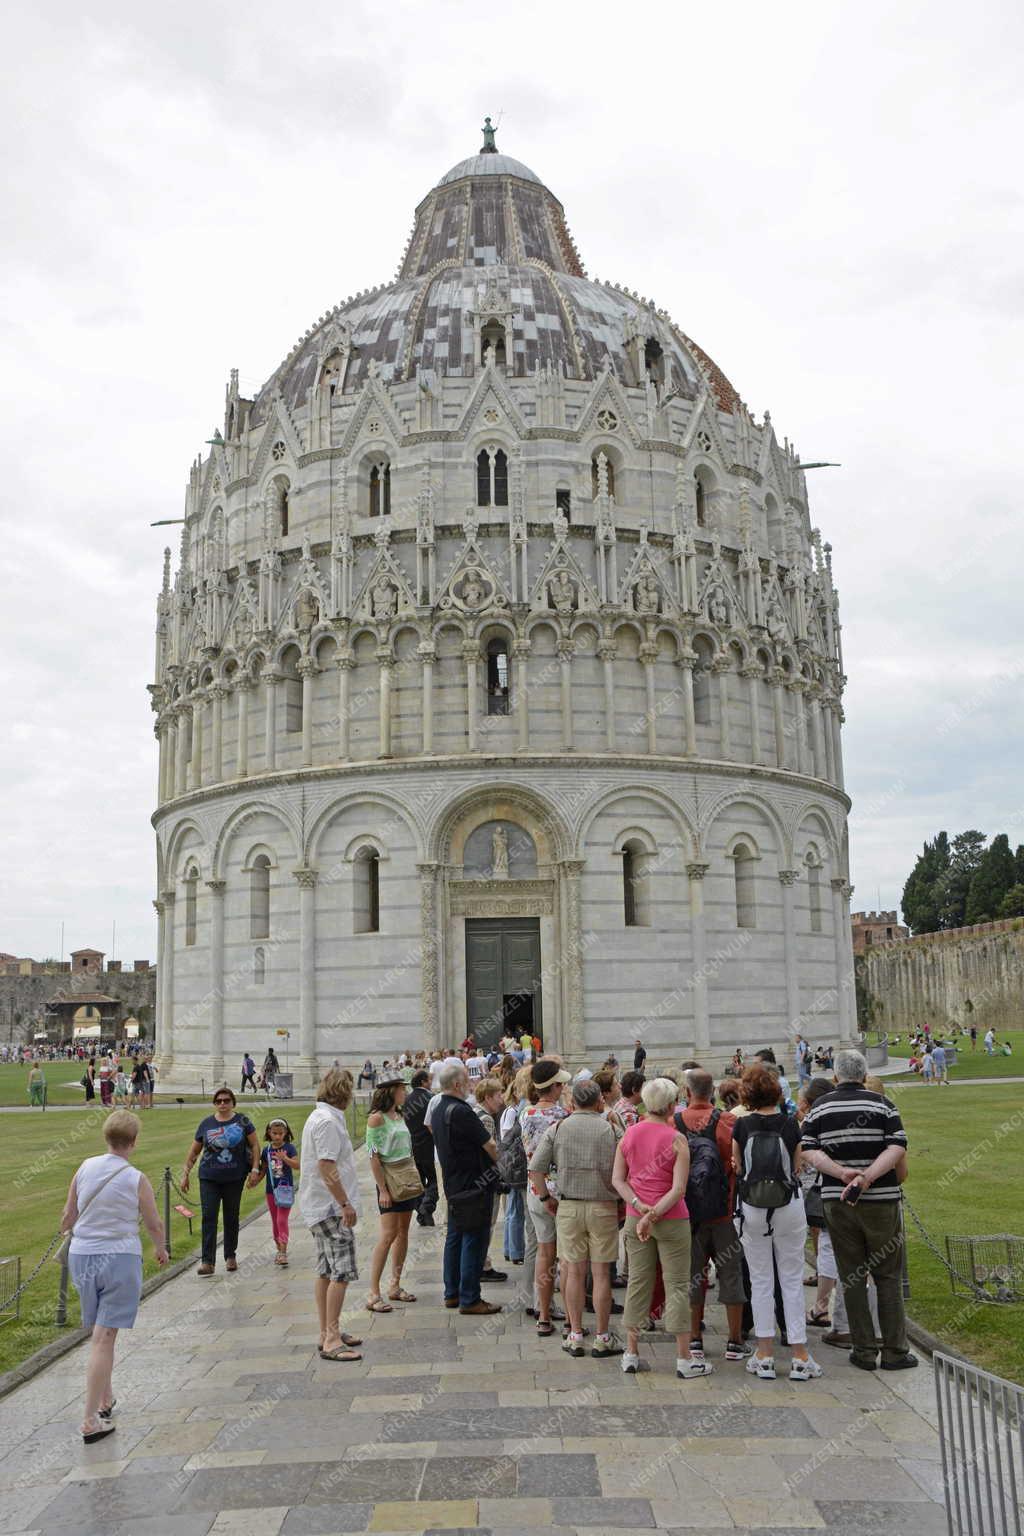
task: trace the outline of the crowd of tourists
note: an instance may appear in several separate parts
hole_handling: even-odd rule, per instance
[[[789,1350],[788,1379],[807,1382],[824,1372],[808,1345],[812,1334],[842,1349],[861,1370],[904,1370],[918,1364],[908,1348],[903,1303],[903,1239],[900,1186],[906,1175],[907,1140],[898,1112],[857,1051],[839,1050],[831,1077],[814,1074],[807,1044],[798,1037],[796,1093],[768,1048],[719,1081],[696,1061],[648,1075],[643,1044],[637,1041],[632,1068],[621,1072],[615,1058],[571,1073],[559,1058],[519,1039],[497,1052],[479,1052],[473,1043],[376,1072],[365,1133],[378,1217],[364,1308],[378,1314],[418,1301],[403,1281],[411,1222],[432,1228],[442,1191],[447,1219],[441,1275],[444,1307],[475,1317],[516,1310],[568,1357],[618,1358],[625,1374],[641,1370],[640,1338],[661,1328],[675,1340],[675,1375],[686,1382],[717,1369],[705,1327],[705,1306],[714,1288],[727,1320],[718,1363],[772,1381],[779,1347]],[[292,1203],[314,1241],[320,1359],[340,1362],[361,1360],[363,1339],[341,1327],[348,1287],[357,1280],[355,1231],[362,1214],[357,1166],[345,1114],[355,1091],[352,1072],[335,1065],[324,1074],[298,1146],[285,1118],[271,1119],[260,1138],[229,1087],[219,1088],[189,1147],[180,1182],[186,1192],[197,1163],[203,1228],[200,1278],[215,1274],[219,1226],[228,1273],[237,1270],[239,1211],[244,1188],[264,1184],[279,1266],[287,1266]],[[131,1164],[140,1121],[119,1109],[105,1120],[106,1155],[84,1161],[71,1183],[61,1229],[71,1233],[70,1264],[85,1324],[93,1329],[82,1437],[96,1441],[113,1430],[112,1360],[117,1330],[133,1325],[141,1287],[140,1217],[152,1237],[159,1263],[166,1259],[151,1185]]]

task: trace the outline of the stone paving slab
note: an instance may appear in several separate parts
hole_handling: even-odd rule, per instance
[[[485,1292],[505,1309],[494,1318],[466,1318],[442,1309],[439,1279],[443,1229],[413,1230],[405,1283],[420,1299],[381,1316],[364,1311],[365,1279],[352,1287],[343,1326],[364,1336],[362,1363],[323,1363],[316,1353],[310,1240],[295,1218],[291,1267],[274,1269],[268,1219],[245,1229],[239,1273],[201,1281],[188,1271],[143,1305],[137,1329],[119,1339],[115,1384],[120,1406],[116,1435],[92,1448],[79,1440],[84,1354],[80,1348],[0,1404],[0,1530],[29,1536],[323,1536],[350,1531],[382,1536],[535,1536],[540,1529],[570,1536],[621,1536],[641,1530],[805,1536],[945,1536],[939,1455],[927,1370],[890,1380],[853,1371],[842,1351],[818,1350],[827,1375],[813,1383],[759,1383],[720,1358],[724,1341],[715,1307],[709,1313],[708,1352],[718,1369],[713,1377],[683,1384],[674,1377],[674,1342],[660,1331],[642,1341],[644,1372],[625,1379],[616,1360],[568,1360],[555,1338],[538,1340],[515,1279]],[[377,1221],[369,1213],[356,1231],[364,1273]]]

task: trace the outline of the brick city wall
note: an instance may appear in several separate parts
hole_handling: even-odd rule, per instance
[[[983,1031],[990,1026],[997,1030],[1024,1028],[1024,920],[1013,919],[871,947],[857,962],[859,976],[874,1005],[874,1023],[897,1033],[927,1022],[940,1025],[956,1022],[965,1027],[975,1024]]]
[[[0,975],[0,1041],[27,1041],[36,1030],[36,1023],[49,999],[62,996],[72,999],[78,994],[99,992],[118,1000],[123,1004],[125,1016],[132,1014],[147,1027],[147,1034],[152,1038],[156,990],[156,972],[155,967],[145,972],[123,971],[104,971],[71,974],[20,976]]]

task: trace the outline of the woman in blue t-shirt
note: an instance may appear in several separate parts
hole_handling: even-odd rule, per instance
[[[215,1270],[218,1217],[223,1206],[223,1245],[227,1271],[237,1271],[237,1247],[241,1196],[250,1173],[260,1174],[260,1149],[254,1125],[245,1115],[236,1112],[236,1096],[229,1087],[217,1088],[213,1097],[214,1113],[200,1121],[185,1161],[181,1183],[182,1191],[188,1192],[191,1169],[199,1158],[199,1178],[202,1213],[202,1261],[197,1271],[200,1277],[211,1276]]]
[[[268,1124],[265,1131],[265,1143],[261,1153],[262,1166],[265,1172],[266,1199],[271,1218],[273,1235],[277,1252],[275,1262],[278,1266],[287,1267],[290,1211],[294,1201],[294,1183],[293,1174],[300,1166],[291,1128],[283,1118],[274,1118]],[[259,1182],[260,1174],[255,1171],[249,1177],[249,1184],[252,1188]]]

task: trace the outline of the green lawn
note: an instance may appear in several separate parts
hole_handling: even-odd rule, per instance
[[[979,1037],[976,1050],[971,1052],[969,1039],[965,1037],[957,1042],[958,1058],[952,1073],[953,1081],[957,1078],[1000,1078],[1024,1076],[1024,1030],[998,1030],[997,1037],[999,1045],[1008,1040],[1013,1052],[1009,1057],[997,1053],[990,1057],[986,1054],[983,1044],[983,1032]],[[890,1056],[905,1057],[909,1055],[907,1036],[903,1035],[897,1045],[890,1045]],[[895,1075],[886,1081],[897,1082],[915,1079],[917,1074],[907,1072]]]
[[[887,1091],[899,1107],[910,1141],[909,1175],[904,1192],[943,1255],[946,1235],[991,1235],[1009,1233],[1024,1239],[1024,1185],[1019,1176],[1024,1150],[1024,1098],[1018,1085],[901,1091],[887,1083]],[[908,1309],[915,1320],[988,1370],[1024,1384],[1024,1304],[992,1305],[953,1295],[948,1274],[922,1241],[908,1212],[907,1225],[911,1298]]]
[[[70,1179],[81,1160],[104,1150],[101,1127],[105,1114],[98,1104],[77,1113],[19,1115],[5,1117],[17,1155],[0,1187],[0,1257],[22,1257],[22,1280],[26,1278],[57,1229]],[[7,1370],[62,1333],[54,1324],[60,1266],[49,1261],[21,1300],[21,1318],[0,1325],[0,1371]],[[187,1106],[181,1110],[143,1112],[136,1163],[151,1179],[162,1212],[160,1181],[166,1164],[177,1179],[203,1106]],[[172,1252],[176,1260],[197,1248],[200,1222],[198,1189],[194,1176],[187,1201],[172,1194]],[[312,1105],[289,1105],[262,1102],[243,1106],[261,1135],[268,1118],[284,1112],[298,1139]],[[243,1196],[242,1217],[266,1207],[262,1184]],[[349,1110],[358,1141],[362,1139],[366,1110],[362,1103]],[[76,1292],[69,1286],[68,1325],[77,1327],[80,1321]],[[173,1204],[184,1203],[196,1214],[190,1239],[186,1219],[173,1212]],[[149,1235],[143,1234],[146,1276],[156,1272]]]

